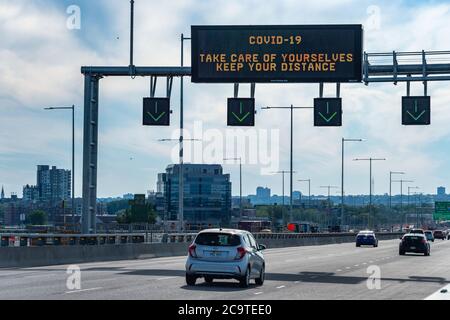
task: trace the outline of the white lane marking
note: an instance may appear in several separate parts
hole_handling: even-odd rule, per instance
[[[82,289],[78,290],[70,291],[65,292],[65,294],[68,294],[77,293],[91,291],[103,289],[102,287],[98,287],[96,288]]]
[[[351,269],[351,267],[346,267],[346,269]]]
[[[342,270],[341,269],[337,269],[336,272],[341,272]]]
[[[448,285],[440,289],[434,293],[426,297],[424,300],[450,300],[450,285]]]
[[[253,294],[258,295],[263,294],[263,292],[262,292],[257,292]]]
[[[296,284],[297,284],[300,282],[298,281],[293,282]]]
[[[177,278],[173,276],[169,277],[165,277],[156,279],[157,281],[170,279]]]
[[[369,263],[373,263],[375,261],[369,261]]]
[[[357,265],[354,265],[354,267],[359,267],[359,264],[355,264]]]
[[[280,289],[281,289],[286,287],[287,286],[283,285],[275,288]]]
[[[361,264],[363,265],[367,265],[367,263],[365,262],[363,263]]]

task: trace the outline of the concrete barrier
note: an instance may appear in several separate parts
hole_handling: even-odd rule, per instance
[[[48,246],[26,247],[0,247],[0,268],[29,267],[44,266],[60,264],[71,264],[120,260],[145,259],[161,257],[180,256],[186,255],[190,242],[170,242],[166,243],[144,243],[109,245],[94,245]],[[261,234],[256,237],[258,242],[266,245],[268,249],[273,248],[303,246],[322,245],[355,242],[355,234],[317,234],[313,235],[295,234],[268,234],[266,237]],[[398,239],[401,234],[394,233],[392,234],[377,234],[377,238],[381,240]]]

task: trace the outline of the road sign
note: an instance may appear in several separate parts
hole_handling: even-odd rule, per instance
[[[265,26],[191,26],[192,52],[191,56],[192,74],[192,82],[209,83],[214,82],[218,83],[293,82],[362,82],[362,25],[269,25]]]
[[[143,98],[143,125],[148,126],[170,126],[170,98]]]
[[[402,125],[430,125],[430,105],[431,105],[429,96],[407,96],[402,98]]]
[[[450,202],[445,201],[443,202],[435,202],[435,211],[433,217],[434,220],[437,221],[450,221]]]
[[[314,101],[314,126],[342,126],[342,98],[315,98]]]
[[[228,126],[255,126],[255,98],[229,98],[228,103],[227,122]]]

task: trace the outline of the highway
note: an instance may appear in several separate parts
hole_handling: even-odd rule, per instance
[[[186,286],[184,276],[185,257],[176,257],[80,264],[81,272],[81,290],[69,290],[66,286],[67,277],[66,266],[56,266],[14,269],[0,269],[0,300],[15,299],[149,299],[162,299],[193,300],[212,299],[226,300],[255,299],[259,300],[302,299],[425,299],[450,284],[450,241],[438,240],[431,244],[431,256],[414,255],[398,256],[398,240],[379,241],[379,248],[365,247],[357,248],[351,243],[303,247],[292,247],[280,249],[269,249],[265,251],[266,263],[266,283],[262,286],[251,285],[248,289],[240,288],[236,280],[215,280],[213,284],[206,284],[200,278],[194,288]],[[381,273],[381,289],[368,290],[367,283],[369,275],[367,268],[374,265],[379,266]]]

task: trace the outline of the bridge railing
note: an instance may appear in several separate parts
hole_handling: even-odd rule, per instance
[[[48,246],[103,245],[116,245],[133,244],[156,243],[191,243],[194,239],[197,233],[157,233],[149,232],[147,233],[138,233],[98,234],[25,234],[19,234],[15,233],[9,234],[0,234],[0,247],[25,247]],[[315,238],[317,239],[331,237],[339,238],[346,237],[354,237],[357,233],[253,233],[255,239],[259,242],[278,240],[289,240]],[[375,234],[381,238],[384,236],[400,236],[404,233],[384,233],[380,232]]]

